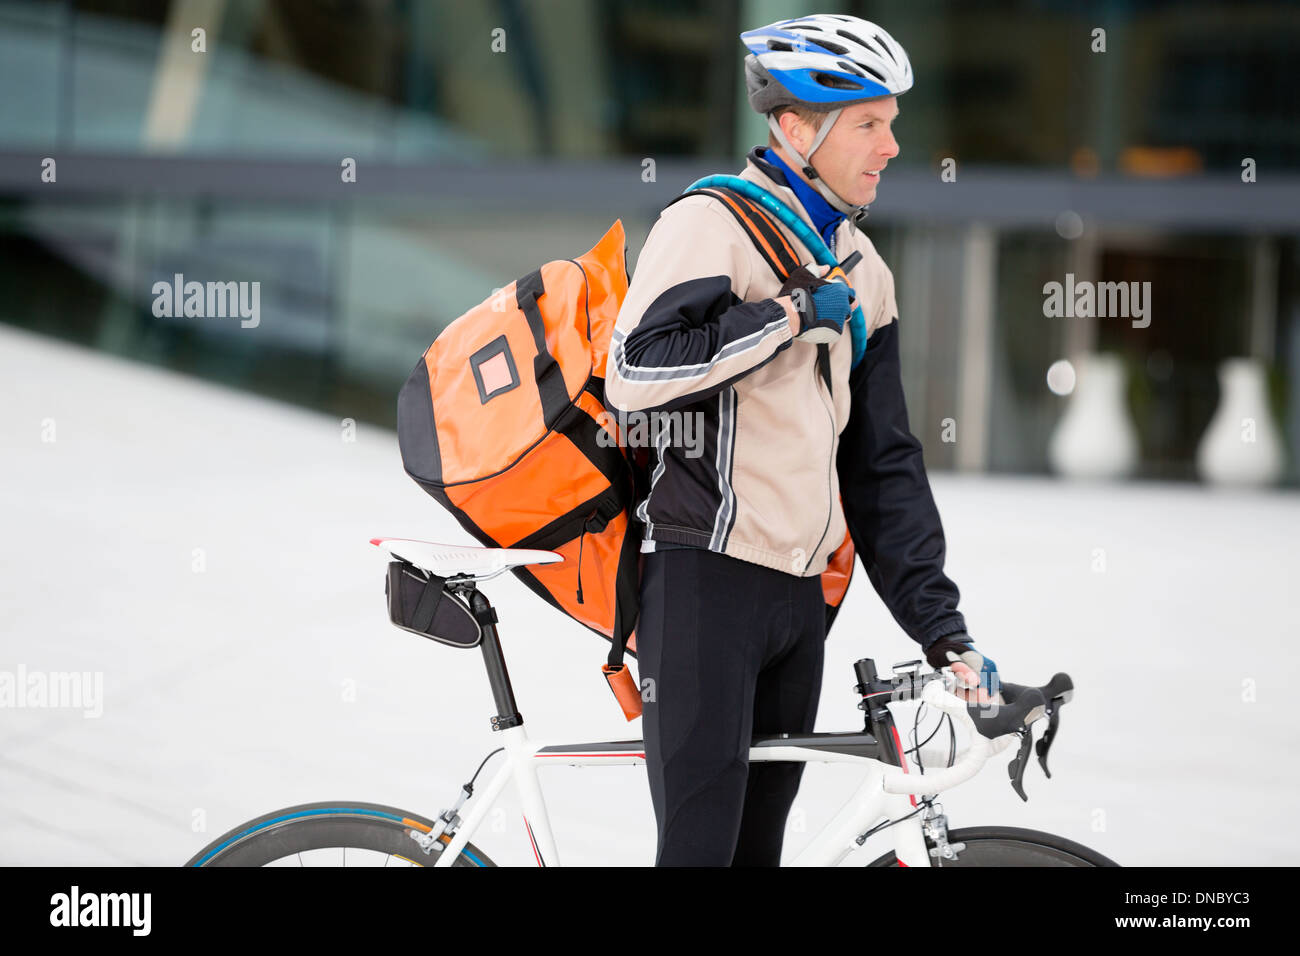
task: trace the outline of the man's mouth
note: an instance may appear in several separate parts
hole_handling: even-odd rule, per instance
[[[876,170],[866,172],[863,174],[872,179],[878,179],[884,167]]]

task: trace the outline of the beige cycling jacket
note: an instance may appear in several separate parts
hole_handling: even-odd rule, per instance
[[[777,298],[782,282],[737,221],[715,197],[689,196],[667,207],[649,233],[615,326],[605,384],[607,405],[621,412],[673,411],[698,415],[704,433],[703,450],[679,447],[665,428],[652,454],[650,494],[636,507],[647,539],[699,546],[799,576],[819,575],[847,534],[836,464],[839,441],[849,417],[852,344],[848,328],[829,346],[830,388],[818,370],[818,346],[795,339],[800,322],[788,295]],[[847,274],[871,332],[897,319],[892,275],[868,238],[845,219],[834,233],[833,252],[840,261],[857,249],[863,257]],[[741,176],[769,191],[816,229],[791,188],[771,179],[751,158]],[[780,226],[790,244],[817,275],[822,269],[789,230]]]

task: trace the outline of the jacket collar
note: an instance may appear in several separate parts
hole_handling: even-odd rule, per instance
[[[770,192],[796,213],[814,232],[818,231],[815,223],[794,189],[789,184],[786,176],[780,167],[762,157],[767,147],[759,145],[752,148],[748,154],[746,168],[740,172],[739,176],[760,186]],[[849,220],[841,215],[835,227],[838,248],[843,239],[839,232],[840,228]]]

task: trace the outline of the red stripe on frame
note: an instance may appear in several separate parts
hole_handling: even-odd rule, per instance
[[[896,726],[892,726],[891,730],[899,757],[902,769],[906,774],[908,771],[904,752],[898,734]],[[916,806],[915,794],[909,794],[909,799],[912,806]]]
[[[535,859],[539,867],[543,866],[541,858],[536,846],[532,831],[526,817],[521,814],[523,817],[533,851],[534,851]]]

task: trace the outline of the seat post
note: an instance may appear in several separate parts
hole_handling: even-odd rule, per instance
[[[471,608],[482,630],[482,651],[497,714],[491,718],[492,730],[499,730],[522,725],[523,719],[518,711],[496,628],[497,617],[496,612],[483,592],[471,586],[467,589]]]

